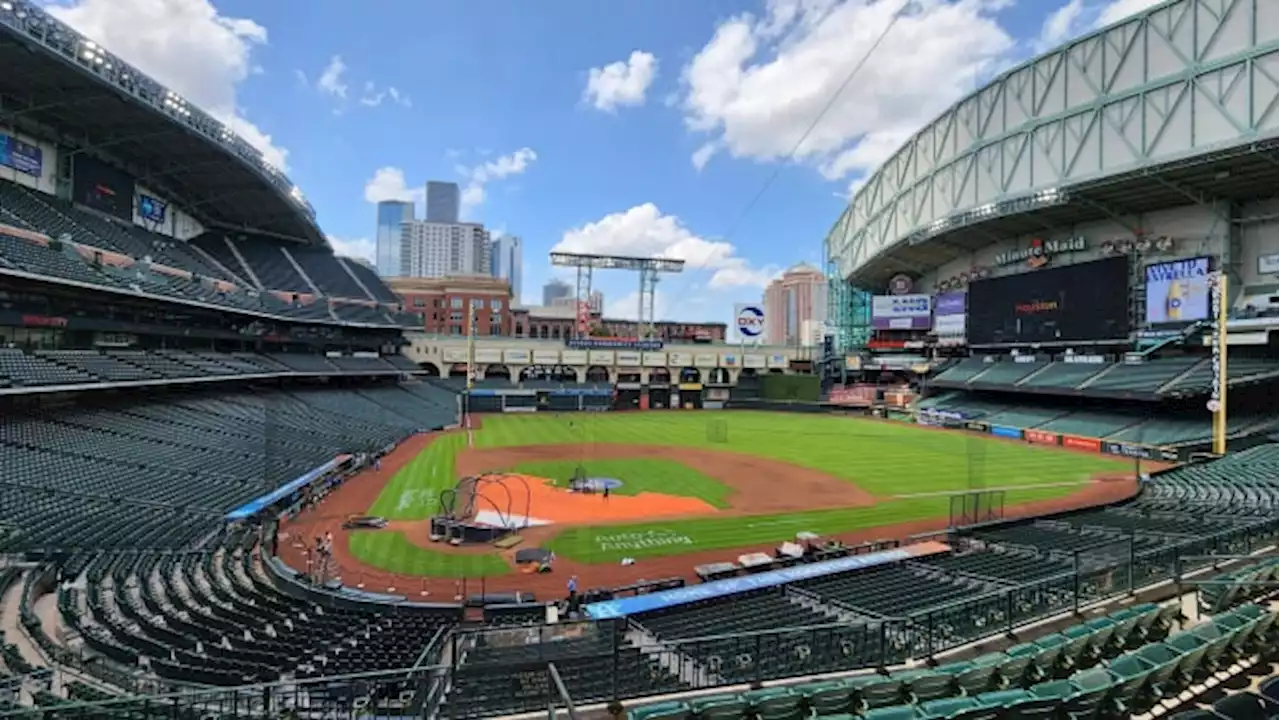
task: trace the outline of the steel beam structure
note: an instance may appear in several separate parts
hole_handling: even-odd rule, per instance
[[[572,267],[576,269],[575,298],[577,302],[578,318],[576,329],[578,338],[587,335],[589,331],[590,312],[589,307],[592,288],[593,271],[597,269],[612,269],[632,271],[639,273],[638,334],[641,338],[651,337],[654,332],[656,287],[662,273],[678,273],[683,271],[685,261],[680,259],[656,258],[644,258],[553,252],[549,254],[553,266]]]
[[[1046,193],[1070,194],[1071,188],[1278,137],[1278,79],[1280,75],[1280,11],[1275,0],[1181,0],[1159,4],[1124,21],[1080,38],[1009,71],[962,100],[914,136],[864,183],[828,236],[826,244],[833,275],[847,281],[869,262],[907,243],[927,243],[940,227],[970,224],[987,212],[1015,212],[1020,201]]]

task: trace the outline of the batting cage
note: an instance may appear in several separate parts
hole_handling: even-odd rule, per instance
[[[723,444],[728,442],[728,431],[727,420],[723,419],[714,419],[707,422],[707,441],[713,443],[719,443]]]

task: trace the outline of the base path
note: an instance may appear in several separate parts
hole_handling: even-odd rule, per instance
[[[366,470],[339,487],[318,506],[281,525],[279,555],[290,567],[306,567],[305,538],[334,533],[334,559],[347,586],[363,586],[364,591],[397,593],[415,601],[453,603],[455,598],[485,592],[527,591],[535,593],[541,601],[564,597],[567,579],[577,574],[580,588],[621,586],[643,580],[683,577],[690,582],[699,582],[692,570],[695,565],[732,560],[747,552],[772,553],[778,543],[643,559],[630,566],[576,563],[560,557],[555,564],[555,572],[548,574],[512,574],[493,578],[460,580],[399,575],[368,566],[350,553],[342,521],[349,515],[366,513],[388,481],[441,434],[437,433],[412,437],[383,458],[381,471]],[[730,500],[736,505],[744,501],[748,492],[765,502],[782,503],[772,507],[790,510],[814,507],[814,500],[802,504],[794,473],[804,468],[739,455],[662,446],[648,450],[690,466],[739,490]],[[1118,502],[1136,495],[1138,485],[1131,476],[1100,475],[1067,496],[1006,506],[1005,520],[1037,516]],[[484,455],[490,452],[516,453],[505,460],[506,467],[528,460],[557,460],[572,457],[567,446],[466,451],[459,456],[458,473],[468,472],[463,460],[477,462],[468,469],[472,474],[503,467]],[[947,530],[948,517],[869,528],[833,536],[848,544],[904,538]],[[846,481],[825,477],[840,484],[842,499],[835,504],[853,507],[857,491],[869,500],[870,496]],[[554,528],[544,527],[522,532],[525,547],[535,546]],[[646,456],[635,446],[594,445],[591,453],[610,452],[599,448],[626,447],[625,456]],[[720,465],[717,471],[698,464],[693,455],[713,456]],[[751,479],[763,472],[779,472],[785,467],[787,475],[772,474],[768,483],[758,485]],[[488,545],[456,550],[465,553],[492,553],[496,550]],[[445,549],[414,534],[407,539],[439,551]],[[732,469],[732,482],[726,481],[726,468]],[[769,491],[768,498],[755,494]]]

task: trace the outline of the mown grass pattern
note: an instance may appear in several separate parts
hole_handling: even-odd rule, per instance
[[[785,541],[802,530],[827,535],[947,515],[948,497],[893,498],[898,495],[1021,486],[1005,495],[1008,504],[1066,496],[1096,473],[1129,473],[1130,462],[968,434],[936,431],[905,424],[835,416],[736,411],[734,412],[581,413],[486,416],[473,438],[478,448],[572,444],[610,443],[705,448],[760,456],[819,470],[856,484],[884,500],[874,507],[755,516],[715,517],[668,522],[570,527],[548,543],[557,554],[585,563],[617,562],[625,557],[642,558]],[[369,512],[393,519],[423,519],[435,513],[440,492],[456,483],[453,459],[466,442],[465,434],[455,434],[438,439],[391,480]],[[352,550],[362,561],[397,572],[453,577],[498,571],[495,564],[477,568],[475,558],[496,556],[448,554],[416,547],[404,540],[362,539],[399,536],[395,533],[360,533],[352,541]],[[629,487],[673,492],[637,472],[644,458],[608,462],[611,470],[597,474],[624,479]],[[560,463],[529,463],[522,473],[566,478],[583,459],[570,456]],[[709,443],[707,427],[713,420],[727,423],[727,443]],[[642,539],[638,542],[610,541],[621,536]]]

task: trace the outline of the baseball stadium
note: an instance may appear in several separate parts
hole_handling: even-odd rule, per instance
[[[26,0],[0,1],[0,594],[0,717],[172,719],[566,717],[646,720],[1275,718],[1276,712],[1280,421],[1277,16],[1275,0],[1170,0],[1011,68],[920,129],[863,184],[823,239],[829,325],[820,345],[776,347],[751,340],[773,319],[756,305],[741,308],[733,342],[657,335],[652,295],[658,274],[680,272],[681,259],[552,254],[551,263],[576,269],[576,313],[566,333],[436,334],[370,266],[335,254],[302,192],[232,130]],[[642,311],[634,338],[592,332],[592,271],[638,272]]]

